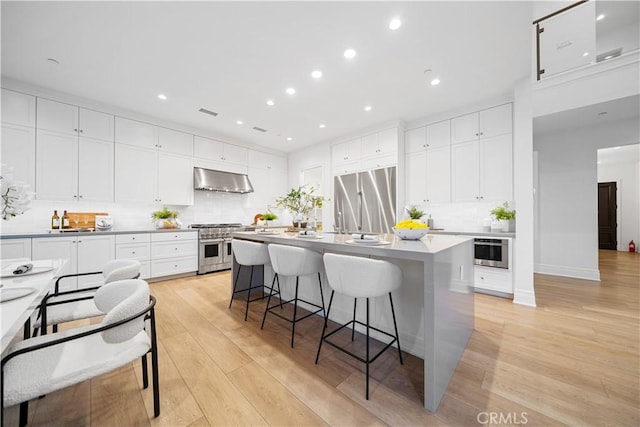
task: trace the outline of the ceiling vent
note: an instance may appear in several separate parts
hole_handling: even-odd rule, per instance
[[[198,111],[202,113],[210,115],[215,117],[216,115],[217,117],[218,113],[208,110],[204,108],[200,108]]]
[[[596,60],[596,62],[600,62],[621,56],[622,52],[622,48],[617,48],[597,55]]]
[[[253,129],[260,132],[267,132],[267,130],[256,126],[254,126]]]

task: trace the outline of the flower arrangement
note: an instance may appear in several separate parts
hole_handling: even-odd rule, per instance
[[[12,168],[2,164],[0,170],[1,213],[3,220],[8,220],[27,211],[30,207],[31,200],[33,199],[34,193],[29,190],[30,186],[22,182],[13,180]]]
[[[181,222],[177,219],[178,215],[178,211],[169,211],[165,205],[162,210],[156,211],[152,213],[151,217],[155,224],[157,229],[174,229],[181,228]]]
[[[509,210],[509,202],[504,202],[502,206],[497,207],[490,212],[497,220],[510,220],[515,218],[516,212],[515,210]]]
[[[266,211],[268,212],[262,214],[261,217],[262,220],[266,221],[270,221],[274,220],[278,218],[277,215],[270,211]]]
[[[300,214],[307,216],[313,208],[322,208],[324,201],[326,200],[324,196],[319,196],[313,195],[317,188],[311,187],[307,190],[307,185],[303,185],[296,188],[292,188],[285,196],[281,197],[276,200],[276,205],[286,209],[295,215]]]

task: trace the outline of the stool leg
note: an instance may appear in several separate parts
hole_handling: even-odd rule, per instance
[[[276,274],[277,279],[278,293],[279,297],[280,305],[281,310],[283,310],[282,300],[282,296],[279,282],[279,278]]]
[[[294,309],[292,325],[291,347],[292,349],[294,345],[294,338],[296,321],[297,313],[298,290],[299,284],[299,276],[296,276],[296,285],[294,301]]]
[[[399,340],[399,336],[396,321],[394,308],[391,293],[389,293],[389,296],[391,305],[392,315],[393,319],[397,345],[398,349],[399,357],[401,365],[403,364],[402,352],[401,351]]]
[[[352,335],[351,340],[354,341],[355,325],[356,316],[357,298],[354,298],[354,305],[353,316]]]
[[[231,299],[229,304],[229,308],[230,310],[233,301],[236,290],[240,272],[242,265],[238,264],[238,270],[234,283],[233,291],[232,292]]]
[[[369,370],[370,360],[369,327],[369,298],[366,298],[366,400],[369,400]]]
[[[245,314],[245,319],[243,320],[247,321],[250,296],[252,284],[253,274],[254,270],[254,266],[252,264],[250,274],[249,288],[247,291],[247,296]]]
[[[320,273],[318,273],[319,285],[320,288],[321,302],[323,310],[323,315],[326,317],[327,314],[325,309],[323,291],[321,277]]]
[[[335,291],[332,290],[328,307],[324,322],[322,333],[319,344],[316,357],[315,364],[319,363],[318,362],[321,349],[324,339],[328,321],[328,319]]]
[[[268,310],[269,312],[270,302],[271,298],[273,294],[274,284],[277,279],[278,283],[278,289],[279,287],[279,282],[278,275],[276,272],[272,281],[272,284],[267,303],[265,309],[261,326],[261,330],[262,328],[263,330]]]

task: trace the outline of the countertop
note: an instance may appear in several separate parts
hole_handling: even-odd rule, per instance
[[[66,237],[81,236],[104,235],[129,234],[142,233],[160,233],[183,232],[198,232],[198,229],[185,228],[180,229],[115,229],[104,231],[72,232],[62,232],[55,230],[50,230],[31,232],[21,232],[5,234],[0,234],[0,239],[36,238],[47,237]]]
[[[438,235],[456,235],[460,236],[481,237],[511,238],[516,238],[516,232],[510,232],[492,231],[488,232],[484,231],[460,231],[438,230],[429,230],[429,234]]]

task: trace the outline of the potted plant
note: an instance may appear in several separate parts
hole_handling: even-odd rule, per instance
[[[501,226],[501,230],[504,232],[511,232],[515,231],[515,219],[516,211],[509,209],[509,203],[504,201],[503,205],[497,207],[491,211],[491,214],[500,222]]]
[[[272,221],[278,218],[276,214],[270,211],[266,211],[268,212],[262,214],[261,219],[263,222],[264,220],[265,227],[269,227]]]
[[[321,208],[325,200],[325,196],[314,196],[315,188],[311,187],[307,190],[307,185],[303,185],[296,188],[292,188],[285,196],[281,197],[276,200],[276,205],[290,211],[294,215],[293,226],[295,227],[306,228],[309,214],[312,209]]]
[[[420,220],[424,215],[424,211],[420,210],[415,206],[411,206],[410,208],[405,208],[406,211],[409,216],[410,219],[416,220]]]
[[[161,210],[153,212],[151,216],[155,223],[156,229],[173,229],[180,228],[182,223],[177,219],[178,213],[177,211],[169,211],[166,206]]]

